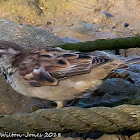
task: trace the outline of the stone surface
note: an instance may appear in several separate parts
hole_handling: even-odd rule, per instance
[[[17,113],[30,112],[40,109],[49,107],[49,101],[43,100],[32,98],[27,97],[20,94],[14,91],[6,81],[4,77],[5,76],[0,75],[0,114],[8,114]]]
[[[54,140],[85,140],[79,137],[71,138],[73,137],[66,137],[68,138],[62,137],[58,137],[51,139]]]
[[[101,36],[105,31],[114,34],[107,36],[108,34],[107,33],[101,38],[117,37],[126,37],[134,35],[138,35],[140,33],[140,29],[139,24],[140,23],[139,16],[139,10],[140,12],[139,6],[140,2],[137,0],[130,0],[126,1],[118,0],[119,1],[111,0],[104,0],[100,1],[96,0],[87,0],[85,4],[84,0],[48,0],[22,0],[18,1],[14,0],[1,0],[0,3],[0,18],[4,18],[12,20],[22,24],[26,23],[34,25],[39,26],[49,27],[52,31],[54,33],[61,37],[71,37],[75,35],[73,35],[65,33],[66,29],[65,31],[64,29],[69,26],[74,24],[77,20],[81,20],[86,22],[89,23],[94,23],[100,26],[102,26],[105,28],[103,30],[98,33],[100,33],[97,38]],[[80,36],[76,38],[82,41],[82,40],[93,40],[95,35],[93,31],[93,36],[87,35],[85,39],[85,36],[83,37]],[[58,32],[55,29],[56,26],[59,30],[61,26],[62,27],[60,32]],[[74,33],[75,34],[76,37],[76,33]]]
[[[140,102],[140,64],[130,64],[128,67],[128,69],[116,69],[115,71],[111,72],[109,76],[105,79],[104,79],[102,83],[98,88],[93,91],[91,91],[89,92],[93,94],[92,95],[88,97],[88,95],[88,93],[86,98],[84,98],[80,99],[76,104],[76,106],[84,107],[103,106],[110,106],[119,105],[124,103],[131,104],[139,104]],[[139,57],[137,56],[133,57],[128,58],[130,59]],[[85,93],[84,93],[85,95],[87,94]]]
[[[1,0],[0,3],[0,17],[3,18],[9,18],[20,23],[26,22],[27,23],[35,23],[38,16],[42,16],[41,15],[43,12],[38,5],[38,0],[19,0],[21,1],[13,0]]]
[[[105,11],[102,11],[101,14],[103,14],[107,17],[113,17],[113,15]]]
[[[88,23],[81,20],[76,20],[78,21],[73,22],[73,24],[69,26],[63,27],[54,27],[52,31],[54,34],[55,32],[57,36],[65,37],[66,36],[70,38],[76,39],[82,41],[80,42],[84,41],[87,41],[99,39],[115,38],[119,38],[119,34],[118,36],[115,32],[107,31],[103,28],[105,27],[97,24],[92,23]],[[64,24],[63,26],[65,26]]]
[[[120,55],[124,56],[125,57],[136,55],[139,55],[140,57],[140,48],[131,48],[126,50],[122,49],[120,51]]]
[[[104,134],[103,136],[95,140],[121,140],[115,135],[110,135]]]
[[[0,39],[2,40],[11,41],[16,43],[22,46],[26,49],[37,48],[48,46],[52,46],[65,44],[63,42],[63,41],[53,34],[48,31],[34,27],[35,26],[23,25],[19,25],[15,23],[12,21],[4,19],[1,19],[0,22]]]
[[[139,132],[135,134],[130,137],[130,140],[140,140],[140,132]]]
[[[75,105],[78,106],[83,107],[100,106],[112,106],[116,104],[116,103],[121,104],[125,102],[125,101],[129,102],[129,100],[134,100],[138,98],[139,98],[140,94],[140,90],[139,89],[135,87],[135,85],[128,81],[124,79],[116,78],[112,78],[114,79],[108,79],[104,81],[102,85],[98,87],[99,88],[95,90],[92,95],[87,98],[83,98],[79,100],[79,102]]]

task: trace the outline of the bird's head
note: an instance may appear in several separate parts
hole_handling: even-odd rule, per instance
[[[6,41],[0,41],[0,66],[1,72],[5,69],[7,69],[11,67],[17,67],[22,59],[23,58],[23,54],[24,54],[22,49],[15,43]]]

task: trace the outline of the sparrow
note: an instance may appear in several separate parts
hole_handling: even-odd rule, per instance
[[[49,47],[37,49],[25,50],[20,46],[15,43],[6,41],[0,41],[0,71],[5,77],[7,81],[11,86],[14,90],[21,94],[26,96],[39,98],[48,100],[53,101],[57,103],[57,107],[59,108],[64,106],[67,100],[69,100],[83,96],[86,96],[86,93],[91,93],[88,91],[92,91],[95,89],[101,84],[101,80],[108,76],[111,71],[117,68],[121,67],[125,67],[127,63],[133,62],[140,62],[140,57],[134,60],[129,62],[102,51],[97,51],[89,53],[78,52],[69,50],[64,50],[60,48],[51,48]]]

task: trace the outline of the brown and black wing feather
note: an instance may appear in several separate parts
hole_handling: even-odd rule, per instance
[[[32,51],[31,52],[27,57],[23,63],[19,66],[19,71],[20,75],[24,76],[25,79],[29,81],[30,85],[35,87],[38,86],[42,86],[57,85],[59,80],[73,76],[82,74],[89,73],[92,68],[97,66],[111,61],[112,60],[108,57],[101,56],[99,57],[88,54],[87,54],[76,52],[65,51],[60,49],[56,49],[48,48],[49,49],[44,49]]]

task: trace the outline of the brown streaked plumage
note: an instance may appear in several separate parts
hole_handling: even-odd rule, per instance
[[[6,77],[9,84],[18,92],[24,95],[34,97],[50,100],[54,101],[58,103],[58,107],[61,107],[66,100],[70,100],[76,97],[80,97],[83,92],[88,92],[88,91],[96,89],[97,86],[101,84],[101,79],[105,78],[109,74],[111,70],[115,69],[118,67],[124,67],[127,62],[118,58],[103,52],[85,53],[70,51],[66,51],[59,48],[52,48],[40,49],[25,51],[22,49],[17,44],[9,42],[4,41],[0,41],[0,65],[1,71]],[[140,62],[140,58],[135,59],[133,63]]]

